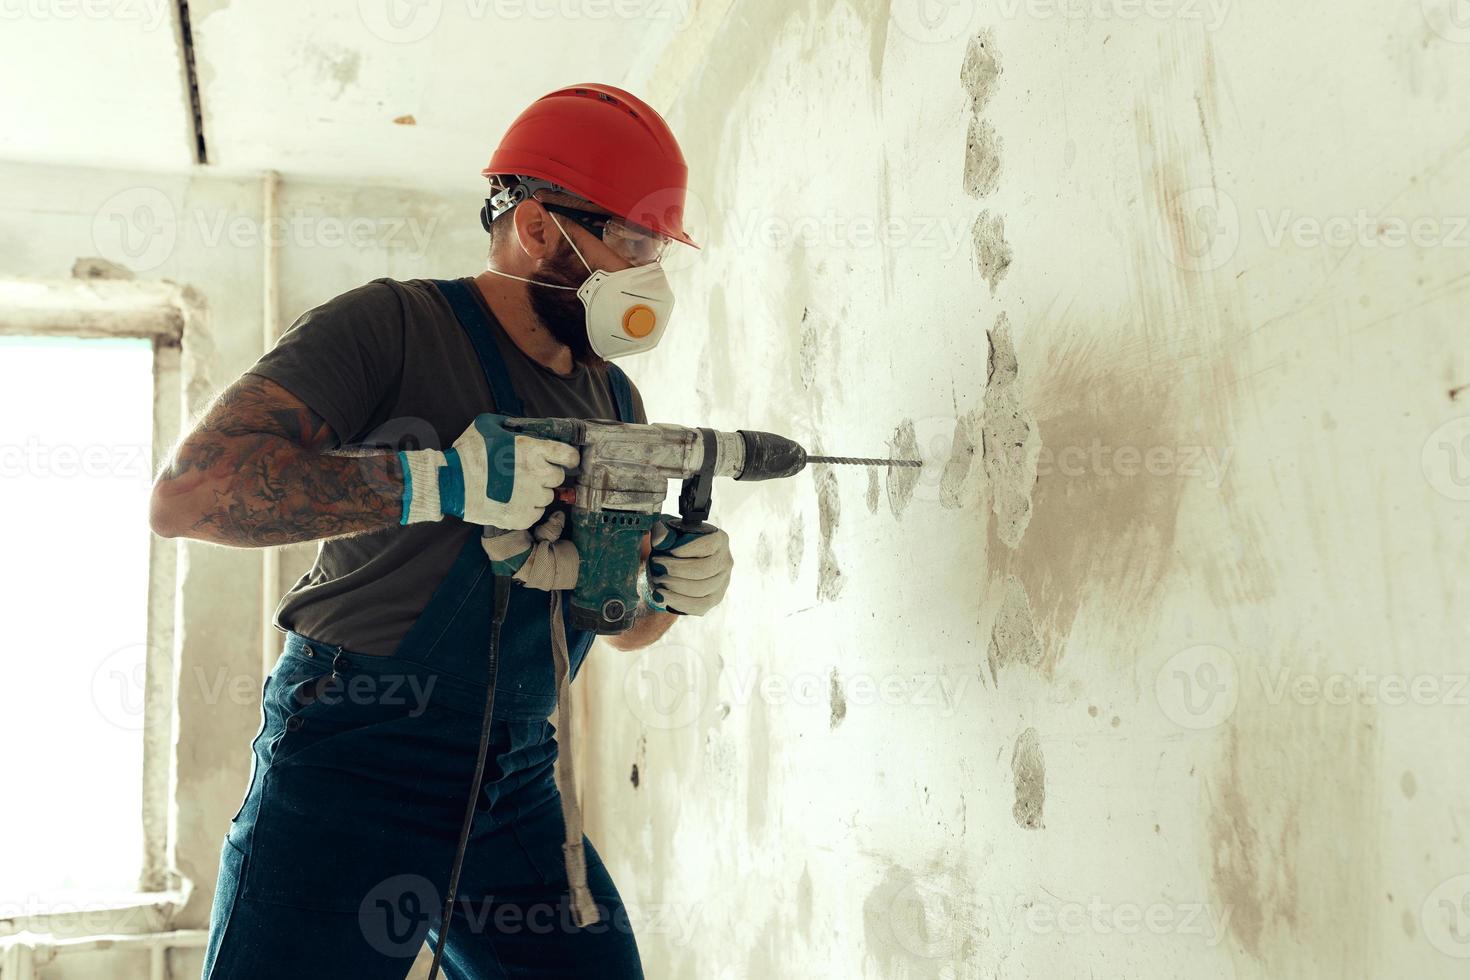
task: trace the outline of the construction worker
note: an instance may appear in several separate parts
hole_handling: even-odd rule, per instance
[[[642,977],[638,948],[617,888],[581,828],[565,767],[570,761],[553,672],[553,615],[576,580],[576,548],[560,536],[565,514],[548,506],[579,454],[574,446],[510,433],[504,417],[575,417],[647,422],[640,393],[609,358],[650,349],[664,332],[674,300],[659,262],[667,247],[695,246],[682,227],[687,165],[664,119],[636,97],[608,85],[559,89],[536,101],[513,122],[484,171],[492,190],[480,217],[491,238],[487,269],[473,278],[370,282],[311,310],[214,402],[173,453],[154,484],[151,520],[155,532],[241,547],[321,541],[314,565],[282,598],[274,621],[286,634],[283,653],[266,681],[249,786],[225,837],[204,970],[205,978],[402,978],[427,938],[450,977]],[[643,542],[648,584],[633,629],[608,641],[623,651],[651,644],[682,614],[703,615],[723,599],[732,565],[727,536],[717,530],[667,549],[674,536],[661,519]],[[490,681],[488,647],[496,599],[505,606],[483,787],[469,798]],[[439,922],[463,825],[469,833],[447,940]],[[567,629],[564,649],[574,676],[594,636]],[[513,574],[518,584],[506,594],[491,585]]]

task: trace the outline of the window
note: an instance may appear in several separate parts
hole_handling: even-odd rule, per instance
[[[145,744],[158,740],[156,715],[145,712],[149,656],[150,538],[147,515],[154,423],[154,341],[136,338],[92,339],[50,337],[0,337],[0,502],[4,506],[7,553],[0,580],[3,590],[5,683],[0,685],[0,718],[5,806],[0,812],[0,904],[100,902],[137,892],[147,867],[145,832]]]

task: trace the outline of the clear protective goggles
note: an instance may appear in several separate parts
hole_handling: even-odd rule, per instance
[[[634,266],[646,265],[660,260],[672,240],[668,237],[616,215],[585,210],[541,201],[542,207],[551,212],[569,218],[600,239],[609,249]]]

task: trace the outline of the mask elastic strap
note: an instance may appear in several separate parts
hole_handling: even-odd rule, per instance
[[[575,290],[580,287],[576,287],[530,279],[502,272],[502,271],[487,267],[486,271],[493,274],[531,284],[544,286],[550,288],[557,288],[569,290]]]
[[[554,212],[548,210],[547,213],[551,218],[558,228],[588,272],[590,276],[593,271],[582,255],[572,239],[561,225]]]
[[[506,273],[487,267],[487,271],[494,274],[532,284],[575,291],[581,288],[525,278]],[[584,266],[588,271],[590,276],[592,271],[572,239],[565,231],[553,212],[547,211],[549,215]]]

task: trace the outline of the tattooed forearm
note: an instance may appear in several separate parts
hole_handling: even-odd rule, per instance
[[[240,546],[278,545],[374,531],[398,522],[403,479],[396,454],[349,455],[335,453],[339,440],[322,418],[280,386],[262,377],[247,374],[223,393],[174,452],[154,483],[153,523],[157,532]]]

